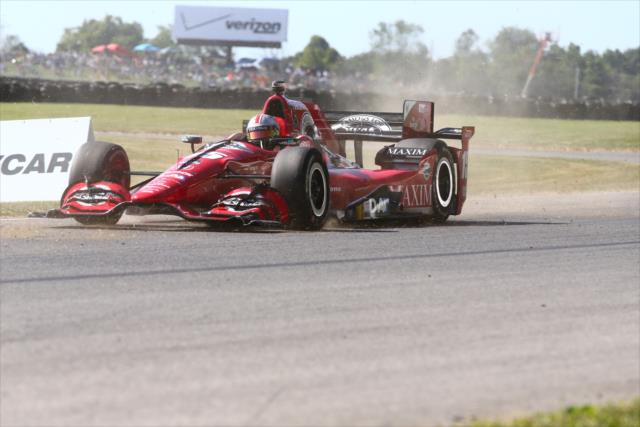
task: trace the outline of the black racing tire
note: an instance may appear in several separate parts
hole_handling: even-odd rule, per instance
[[[453,157],[445,144],[438,144],[438,157],[433,172],[432,198],[433,212],[431,219],[433,222],[442,223],[446,221],[450,213],[455,202],[455,193],[456,183],[454,182],[456,175],[454,171],[454,164]]]
[[[108,226],[117,224],[121,217],[124,212],[117,213],[105,216],[91,216],[87,215],[83,216],[75,216],[74,219],[78,222],[84,225],[106,225]]]
[[[106,142],[97,141],[85,143],[81,146],[76,153],[69,175],[69,186],[81,182],[85,182],[92,183],[100,181],[104,181],[118,183],[128,190],[130,185],[130,166],[127,154],[121,146]],[[120,211],[118,213],[106,216],[78,216],[73,218],[79,222],[86,225],[113,225],[117,223],[124,212]]]
[[[130,166],[127,154],[121,146],[106,142],[97,141],[82,144],[74,157],[69,176],[69,186],[78,182],[87,182],[91,183],[100,181],[104,181],[117,183],[128,189],[130,185]]]
[[[288,226],[295,229],[302,229],[311,230],[320,229],[324,224],[327,218],[330,203],[329,180],[329,174],[320,151],[310,147],[288,147],[279,152],[274,161],[271,174],[270,186],[282,194],[287,202],[289,210],[289,221]]]

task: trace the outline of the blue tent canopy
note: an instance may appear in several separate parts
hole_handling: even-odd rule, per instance
[[[137,52],[156,52],[160,50],[160,48],[150,43],[143,43],[136,46],[135,46],[133,50]]]

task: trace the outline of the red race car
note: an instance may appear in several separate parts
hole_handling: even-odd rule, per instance
[[[404,101],[403,113],[322,112],[316,104],[289,99],[285,95],[284,81],[273,83],[274,94],[267,99],[261,112],[245,124],[244,131],[217,142],[207,143],[196,151],[194,146],[202,143],[202,137],[186,136],[182,141],[191,144],[193,154],[184,157],[164,172],[131,172],[127,155],[121,146],[103,142],[85,143],[76,154],[70,172],[69,185],[62,195],[60,208],[49,211],[47,217],[71,217],[84,224],[115,224],[125,211],[129,214],[173,214],[188,220],[203,221],[212,224],[273,225],[302,229],[317,229],[323,226],[330,213],[342,221],[374,220],[386,218],[427,217],[442,223],[450,215],[460,214],[466,198],[467,184],[468,146],[474,131],[474,127],[448,128],[433,132],[434,103],[422,101]],[[391,143],[378,151],[375,158],[378,169],[362,168],[362,141],[387,141]],[[345,141],[354,141],[355,162],[346,158]],[[133,175],[151,175],[148,179],[130,186]],[[448,146],[442,139],[460,140],[460,148]]]

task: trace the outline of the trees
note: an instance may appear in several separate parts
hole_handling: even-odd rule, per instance
[[[519,96],[526,79],[533,60],[538,47],[538,40],[533,32],[513,27],[507,27],[502,29],[490,44],[489,61],[488,67],[492,92],[498,95]]]
[[[425,30],[420,25],[400,20],[390,23],[380,22],[370,30],[370,50],[346,59],[320,35],[313,35],[302,51],[287,59],[297,66],[315,70],[332,70],[332,85],[350,90],[402,91],[404,96],[430,96],[436,94],[464,93],[468,94],[519,97],[539,45],[536,35],[530,30],[513,27],[504,28],[488,43],[480,46],[478,34],[470,28],[461,33],[455,42],[453,55],[435,61],[423,41]],[[578,99],[586,98],[640,102],[640,47],[624,51],[609,50],[601,54],[593,52],[582,53],[579,45],[571,44],[564,48],[553,41],[544,53],[536,76],[529,88],[529,98],[573,99],[577,95]],[[84,21],[79,27],[66,29],[57,47],[58,51],[88,52],[93,46],[115,42],[129,48],[144,41],[141,24],[123,22],[120,17],[107,16],[103,19]],[[225,56],[219,46],[180,46],[173,55],[189,58],[197,57],[208,65],[223,63]],[[170,26],[158,26],[158,34],[148,41],[162,48],[176,45],[171,36]],[[27,53],[26,47],[15,37],[7,36],[1,52]]]
[[[580,70],[582,67],[582,60],[580,47],[574,44],[570,44],[566,49],[561,47],[556,43],[552,43],[541,61],[538,72],[529,89],[530,95],[534,97],[551,98],[573,99],[575,94],[576,84],[576,78],[580,76]]]
[[[102,20],[85,20],[80,27],[70,28],[65,29],[64,33],[57,46],[57,51],[87,51],[98,45],[112,43],[117,43],[129,49],[143,41],[143,28],[138,22],[128,23],[123,22],[121,18],[108,15]]]
[[[12,35],[7,35],[4,40],[0,49],[0,53],[12,56],[15,55],[23,55],[29,52],[29,50],[24,43],[20,40],[18,36]]]
[[[464,31],[455,42],[454,55],[436,60],[432,60],[426,47],[420,40],[423,30],[420,26],[399,21],[395,23],[379,23],[371,32],[371,49],[367,52],[345,59],[336,70],[339,76],[350,82],[350,88],[363,79],[368,90],[404,90],[406,97],[418,90],[432,94],[463,93],[485,96],[519,97],[539,46],[539,41],[534,33],[528,30],[512,27],[503,28],[487,46],[484,50],[479,46],[479,37],[472,28]],[[600,54],[592,52],[582,53],[580,47],[574,44],[562,48],[554,41],[545,51],[536,76],[529,89],[529,97],[563,100],[590,98],[611,101],[640,101],[640,48],[624,51],[610,50]]]
[[[606,74],[610,75],[611,97],[624,101],[631,100],[636,102],[640,101],[640,48],[630,49],[624,52],[617,50],[608,50],[603,53],[601,59],[606,69]]]
[[[336,49],[332,48],[324,38],[317,35],[313,35],[306,47],[299,54],[294,57],[294,61],[295,65],[311,69],[324,71],[325,70],[332,69],[342,58]]]
[[[158,26],[158,34],[154,38],[150,40],[150,43],[160,48],[164,48],[176,45],[172,37],[171,28],[168,26]]]
[[[422,84],[427,80],[430,66],[430,59],[428,50],[425,44],[420,41],[420,36],[424,33],[423,27],[400,20],[392,24],[380,23],[370,32],[372,73],[376,83],[384,83],[381,87],[387,89],[393,84],[404,86]]]
[[[381,53],[388,52],[395,52],[412,53],[426,51],[426,46],[418,39],[424,31],[420,25],[408,23],[403,20],[399,20],[392,24],[380,22],[377,27],[372,30],[370,34],[372,51]]]
[[[451,65],[448,71],[445,67],[445,74],[441,74],[443,79],[448,80],[444,85],[457,92],[463,92],[487,95],[491,86],[489,81],[488,68],[489,59],[488,55],[480,50],[477,46],[479,38],[473,29],[468,29],[459,36],[455,43],[455,51],[451,61]]]
[[[454,55],[459,57],[463,57],[468,56],[474,51],[474,47],[477,43],[479,38],[473,29],[468,29],[459,36],[455,43],[455,51]]]
[[[614,94],[612,73],[606,63],[601,57],[594,52],[588,51],[583,58],[583,77],[582,82],[583,92],[586,97],[598,99],[608,99]]]

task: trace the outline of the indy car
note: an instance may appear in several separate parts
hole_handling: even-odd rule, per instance
[[[67,187],[61,198],[60,208],[48,211],[46,216],[52,218],[71,217],[83,224],[115,225],[125,212],[130,215],[168,214],[213,225],[264,225],[303,229],[320,229],[330,215],[343,222],[420,217],[443,223],[449,216],[461,214],[467,192],[469,142],[474,133],[474,127],[433,129],[434,107],[433,102],[405,100],[402,113],[323,111],[313,102],[290,99],[285,96],[285,83],[279,80],[273,84],[273,93],[264,104],[261,115],[277,119],[279,131],[266,145],[248,139],[246,129],[220,141],[204,143],[200,136],[188,135],[181,140],[191,146],[192,154],[182,157],[164,172],[131,171],[127,154],[121,146],[105,142],[93,141],[82,145],[74,157]],[[375,156],[376,169],[363,168],[363,144],[371,141],[389,142]],[[346,158],[346,144],[353,141],[355,160]],[[146,175],[142,182],[131,185],[132,176]],[[459,147],[449,146],[445,140],[459,141]]]

